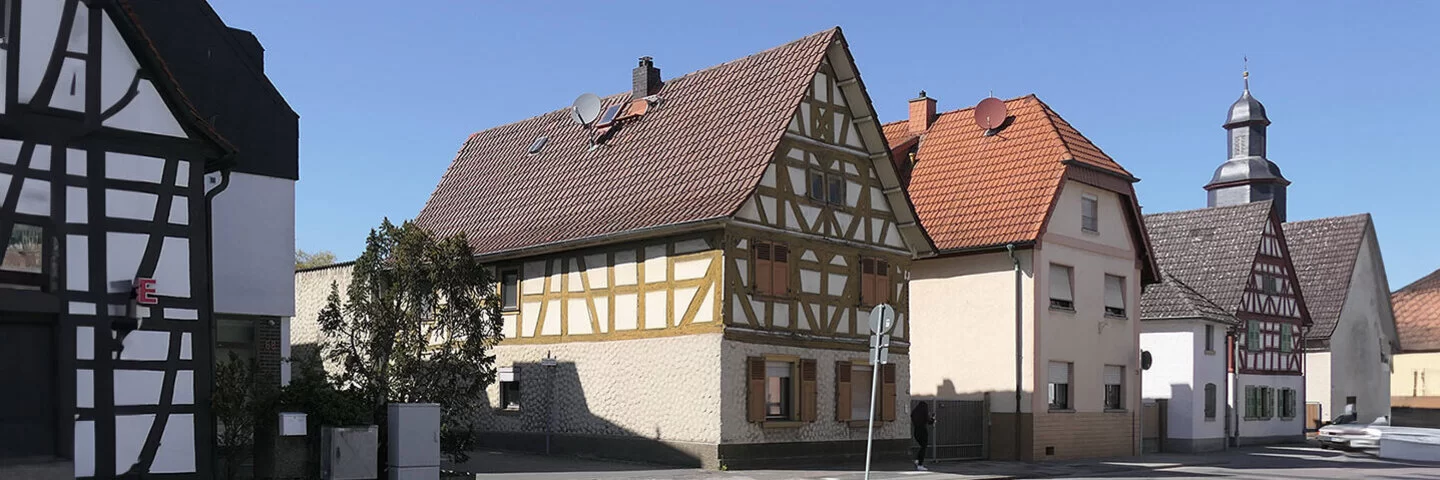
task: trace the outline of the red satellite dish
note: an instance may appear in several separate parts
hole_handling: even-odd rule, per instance
[[[981,101],[974,110],[975,120],[978,126],[986,130],[994,129],[1002,125],[1007,117],[1007,111],[1004,102],[997,98],[990,97]]]

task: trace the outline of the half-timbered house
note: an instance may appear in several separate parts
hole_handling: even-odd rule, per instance
[[[1146,399],[1167,399],[1166,438],[1161,439],[1163,450],[1200,451],[1224,449],[1227,437],[1235,444],[1277,443],[1303,439],[1304,360],[1302,339],[1311,322],[1277,210],[1273,202],[1262,201],[1237,205],[1149,215],[1145,217],[1165,281],[1142,296],[1142,348],[1152,354],[1153,367],[1144,373]],[[1219,406],[1228,404],[1231,408],[1222,412]]]
[[[209,226],[210,199],[224,187],[205,174],[227,166],[236,150],[206,122],[184,95],[127,1],[0,0],[0,194],[0,239],[6,239],[0,284],[0,389],[6,391],[0,410],[0,477],[54,476],[84,478],[146,477],[210,478],[213,427],[209,407],[212,350]]]
[[[923,92],[909,103],[909,119],[883,126],[919,217],[936,248],[936,255],[919,259],[911,269],[911,391],[913,400],[932,402],[941,419],[934,444],[936,457],[1040,460],[1132,455],[1139,450],[1140,365],[1138,301],[1142,286],[1153,283],[1157,272],[1132,184],[1137,180],[1034,94],[1004,101],[1007,119],[991,132],[978,124],[973,108],[936,113],[936,100]]]
[[[483,413],[484,444],[555,449],[687,464],[741,466],[802,457],[825,458],[863,454],[868,407],[877,406],[877,449],[905,451],[909,441],[907,351],[910,338],[907,281],[912,255],[928,248],[889,159],[886,143],[842,33],[837,27],[745,58],[663,81],[651,58],[641,58],[628,92],[603,98],[600,118],[586,127],[575,123],[569,108],[478,132],[466,140],[416,221],[442,235],[465,233],[485,261],[494,264],[504,305],[504,341],[495,349],[500,381],[489,392],[492,409]],[[866,318],[877,304],[891,304],[898,311],[891,362],[880,367],[881,394],[870,398]]]

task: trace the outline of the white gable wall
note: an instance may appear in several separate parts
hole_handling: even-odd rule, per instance
[[[1338,325],[1332,335],[1329,356],[1329,389],[1307,391],[1307,402],[1322,402],[1322,418],[1329,419],[1344,411],[1347,397],[1355,396],[1358,417],[1366,422],[1390,414],[1391,345],[1394,341],[1392,330],[1384,326],[1386,321],[1393,323],[1388,303],[1389,298],[1381,276],[1375,274],[1380,267],[1374,236],[1367,234],[1362,242]],[[1312,369],[1311,375],[1320,374]]]

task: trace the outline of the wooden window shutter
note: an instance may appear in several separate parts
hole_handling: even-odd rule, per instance
[[[875,270],[875,263],[873,259],[866,258],[861,260],[862,269],[861,298],[861,304],[870,305],[877,304],[874,300],[874,286],[875,280],[874,276]]]
[[[897,388],[896,369],[894,364],[883,364],[881,373],[882,381],[881,401],[882,421],[894,421],[896,418]]]
[[[852,381],[852,369],[851,362],[836,362],[836,420],[841,422],[851,420],[852,401],[851,397]]]
[[[800,365],[801,386],[800,391],[800,419],[804,422],[814,422],[817,418],[817,364],[815,359],[802,359]]]
[[[789,291],[790,270],[788,263],[788,256],[789,252],[787,246],[778,244],[773,246],[773,274],[772,283],[775,295],[787,295]]]
[[[748,387],[747,398],[747,421],[752,422],[763,422],[765,418],[765,399],[766,365],[763,357],[747,357],[746,371]]]
[[[876,260],[876,274],[875,278],[876,296],[877,304],[884,303],[888,303],[890,299],[891,284],[889,280],[889,263],[882,260]]]
[[[754,247],[755,253],[754,286],[757,293],[769,295],[772,291],[771,278],[772,267],[771,244],[760,242],[755,242]]]

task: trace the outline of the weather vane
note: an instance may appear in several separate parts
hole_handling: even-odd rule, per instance
[[[1243,56],[1243,70],[1242,77],[1244,80],[1244,88],[1248,93],[1248,56]]]

